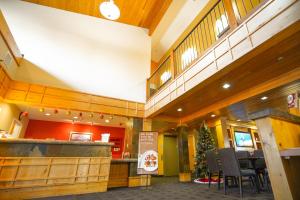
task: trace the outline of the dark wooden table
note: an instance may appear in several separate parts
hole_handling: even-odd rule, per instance
[[[264,157],[257,157],[249,156],[251,157],[239,158],[237,159],[240,160],[249,160],[251,163],[253,168],[256,169],[256,161],[260,159],[263,159],[264,161]]]

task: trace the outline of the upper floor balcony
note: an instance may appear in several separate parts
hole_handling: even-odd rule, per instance
[[[145,107],[145,113],[146,117],[154,116],[157,113],[165,106],[187,93],[210,77],[224,69],[231,64],[254,49],[299,20],[300,16],[300,0],[215,0],[210,9],[198,23],[180,43],[166,55],[156,71],[151,76],[147,81],[147,101]]]

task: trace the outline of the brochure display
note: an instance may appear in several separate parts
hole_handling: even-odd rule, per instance
[[[140,132],[139,137],[138,161],[138,166],[137,173],[140,174],[150,174],[148,175],[154,174],[158,174],[158,148],[157,143],[158,133],[156,132]]]

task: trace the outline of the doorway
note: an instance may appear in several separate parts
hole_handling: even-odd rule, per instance
[[[164,175],[167,176],[178,176],[179,172],[179,157],[178,150],[177,137],[175,136],[171,136],[165,135],[164,138],[163,152],[164,152],[163,156],[164,170]]]

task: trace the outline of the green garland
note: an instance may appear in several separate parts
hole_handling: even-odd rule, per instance
[[[207,168],[205,152],[209,150],[212,150],[216,148],[214,139],[210,131],[205,122],[204,120],[203,122],[198,133],[196,159],[196,164],[195,168],[196,176],[199,178],[203,178],[207,177]]]

